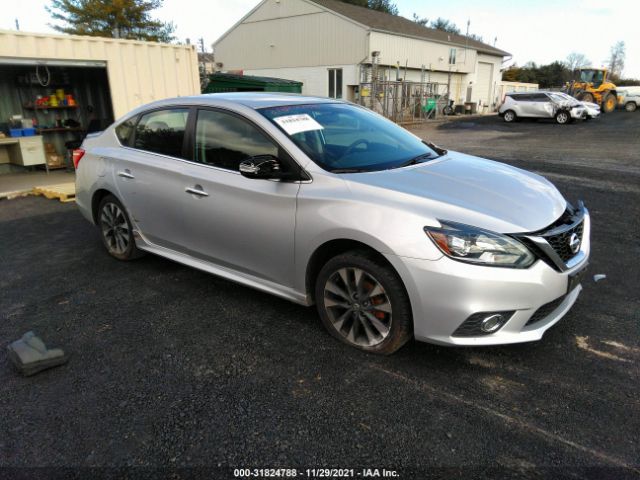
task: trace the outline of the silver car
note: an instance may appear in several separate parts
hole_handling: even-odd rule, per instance
[[[510,123],[522,118],[553,119],[560,124],[566,124],[578,119],[585,119],[587,114],[585,107],[576,100],[567,96],[571,101],[556,92],[540,92],[516,93],[517,92],[507,93],[498,113],[502,116],[504,121]]]
[[[77,205],[84,216],[99,227],[106,250],[116,259],[131,260],[146,251],[304,305],[316,304],[321,320],[330,333],[347,344],[370,352],[390,354],[411,338],[446,345],[496,345],[537,340],[569,311],[581,291],[580,279],[589,258],[590,219],[582,203],[570,205],[550,182],[538,175],[500,163],[445,150],[419,138],[368,109],[331,99],[278,94],[231,93],[167,99],[138,108],[100,134],[91,135],[75,153]]]

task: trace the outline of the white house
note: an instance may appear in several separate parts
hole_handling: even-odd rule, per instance
[[[264,0],[214,43],[217,66],[225,71],[242,71],[246,74],[284,78],[303,82],[303,94],[354,99],[362,77],[363,68],[376,62],[388,80],[399,78],[409,81],[427,81],[449,84],[452,97],[457,103],[473,102],[491,109],[498,101],[497,85],[501,78],[500,71],[503,59],[510,54],[500,49],[462,36],[424,27],[408,19],[333,0]]]

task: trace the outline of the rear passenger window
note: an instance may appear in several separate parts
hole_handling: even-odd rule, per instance
[[[197,162],[229,170],[238,171],[240,162],[253,156],[262,155],[278,156],[278,147],[264,134],[253,125],[233,115],[217,111],[207,110],[198,111],[195,141],[195,153],[194,157]]]
[[[115,128],[116,135],[122,145],[129,146],[131,140],[133,136],[133,132],[135,127],[135,123],[136,117],[124,121]]]
[[[532,94],[531,96],[533,101],[538,102],[545,102],[549,101],[549,98],[544,94]]]
[[[134,147],[143,150],[175,157],[183,158],[183,145],[189,109],[183,109],[170,109],[151,112],[142,116],[136,128]]]

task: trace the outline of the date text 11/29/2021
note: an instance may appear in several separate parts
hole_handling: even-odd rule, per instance
[[[305,478],[399,478],[400,476],[396,470],[381,468],[365,468],[361,469],[339,468],[310,468],[306,469],[274,468],[238,468],[233,471],[234,477],[239,478],[294,478],[298,477]]]

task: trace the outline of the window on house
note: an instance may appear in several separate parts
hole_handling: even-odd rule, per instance
[[[449,63],[450,65],[454,65],[456,62],[456,48],[452,48],[450,49],[449,58]]]
[[[328,86],[329,84],[328,96],[331,98],[342,99],[342,69],[328,69]]]

